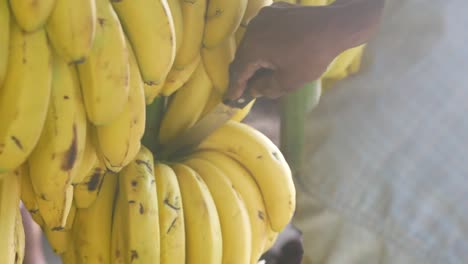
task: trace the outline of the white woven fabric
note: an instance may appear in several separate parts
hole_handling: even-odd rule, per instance
[[[362,72],[337,84],[325,92],[317,109],[308,117],[307,134],[307,175],[299,179],[298,185],[304,188],[299,191],[298,212],[294,222],[303,230],[305,247],[305,264],[387,264],[423,263],[468,264],[468,15],[468,0],[389,0],[379,35],[370,44],[366,52]]]

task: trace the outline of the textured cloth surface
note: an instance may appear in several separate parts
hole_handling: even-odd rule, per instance
[[[334,88],[326,90],[318,107],[307,118],[307,152],[306,173],[298,180],[299,192],[298,210],[294,224],[301,228],[304,236],[305,264],[428,263],[460,264],[468,262],[468,52],[467,44],[468,4],[467,0],[388,0],[379,35],[367,46],[361,73],[336,83]]]

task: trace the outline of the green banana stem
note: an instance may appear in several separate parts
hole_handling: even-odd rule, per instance
[[[306,85],[303,89],[305,89],[306,97],[306,113],[308,113],[312,111],[318,104],[319,103],[322,92],[322,80],[318,80],[313,82]]]
[[[306,114],[316,106],[319,98],[321,88],[320,81],[314,81],[306,85],[302,88],[284,97],[281,103],[282,110],[281,111],[280,142],[280,148],[289,164],[295,179],[301,176],[304,157],[305,129],[305,120]]]
[[[142,139],[142,144],[146,146],[153,154],[157,153],[158,147],[159,129],[162,118],[164,113],[165,105],[165,97],[160,96],[156,98],[151,104],[146,106],[146,115],[145,132]]]

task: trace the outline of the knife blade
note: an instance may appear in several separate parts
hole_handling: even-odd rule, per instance
[[[174,154],[181,155],[184,153],[189,152],[196,147],[208,136],[218,128],[223,125],[228,121],[239,111],[250,103],[250,102],[256,98],[245,92],[244,95],[234,101],[225,102],[221,102],[217,105],[203,117],[194,124],[191,128],[187,129],[184,133],[166,144],[165,145],[165,149],[163,150],[164,156],[168,157]]]

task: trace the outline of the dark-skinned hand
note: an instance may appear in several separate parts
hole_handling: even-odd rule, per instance
[[[250,96],[257,97],[265,96],[271,98],[276,98],[300,88],[307,83],[320,78],[334,58],[347,49],[364,44],[376,33],[381,18],[385,0],[338,0],[328,6],[301,6],[279,2],[267,7],[262,8],[258,15],[249,24],[243,40],[239,45],[235,59],[230,66],[230,82],[225,98],[226,103],[233,103],[247,91]]]

